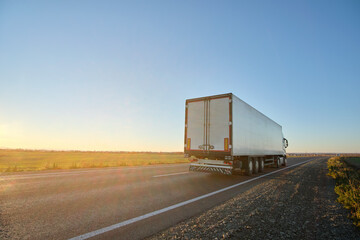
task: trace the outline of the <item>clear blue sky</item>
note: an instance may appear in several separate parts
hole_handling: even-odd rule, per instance
[[[184,101],[188,98],[231,92],[250,104],[283,126],[284,135],[289,139],[289,152],[360,152],[360,1],[283,1],[4,1],[0,1],[0,148],[159,151],[183,151]]]

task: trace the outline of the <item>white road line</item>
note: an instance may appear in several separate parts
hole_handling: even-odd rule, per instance
[[[188,172],[181,172],[168,174],[158,175],[153,176],[154,178],[163,177],[169,176],[176,175],[188,174],[190,172],[186,171]]]
[[[127,169],[133,170],[133,169],[137,170],[147,168],[145,169],[158,168],[164,168],[175,167],[181,165],[186,165],[184,164],[172,164],[174,165],[169,165],[161,166],[163,165],[152,166],[148,166],[128,167],[123,167],[103,169],[94,170],[78,171],[74,170],[73,172],[65,172],[45,173],[30,174],[14,175],[9,175],[1,176],[0,174],[0,180],[10,180],[27,179],[36,178],[51,177],[55,177],[67,175],[77,175],[85,173],[92,173],[108,171],[129,170]]]
[[[69,239],[70,240],[81,240],[90,238],[113,230],[122,227],[139,221],[165,212],[172,210],[197,201],[214,195],[245,184],[259,179],[285,170],[314,160],[315,159],[311,159],[306,161],[299,163],[265,174],[242,182],[207,194],[188,200],[168,207],[133,218],[116,224],[106,227],[88,233]]]

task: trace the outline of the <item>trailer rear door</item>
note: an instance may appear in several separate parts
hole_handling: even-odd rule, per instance
[[[189,102],[187,105],[187,123],[186,130],[187,134],[186,138],[186,142],[185,146],[187,150],[201,150],[201,148],[204,144],[205,140],[205,101],[197,101],[195,102]]]
[[[229,148],[230,142],[229,143],[230,127],[229,128],[230,121],[229,116],[230,111],[229,102],[229,98],[228,97],[224,98],[220,98],[214,99],[209,100],[208,113],[208,119],[207,117],[208,125],[208,130],[207,135],[209,146],[209,151],[228,151],[231,149]]]
[[[185,134],[185,149],[189,151],[218,152],[231,152],[231,141],[230,137],[231,131],[231,125],[230,121],[231,117],[231,97],[227,95],[222,97],[210,98],[205,98],[187,102]]]

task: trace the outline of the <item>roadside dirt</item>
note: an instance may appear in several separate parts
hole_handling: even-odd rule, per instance
[[[337,196],[334,192],[335,181],[327,175],[326,158],[310,162],[283,173],[269,176],[271,180],[261,184],[242,194],[198,216],[185,221],[152,237],[151,239],[291,239],[360,239],[360,230],[353,225],[351,220],[347,218],[348,210],[344,209],[336,200]]]

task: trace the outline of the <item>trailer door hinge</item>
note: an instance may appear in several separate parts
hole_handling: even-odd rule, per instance
[[[232,101],[232,99],[229,99],[229,103],[233,102]]]
[[[229,125],[232,125],[232,122],[230,120]]]

